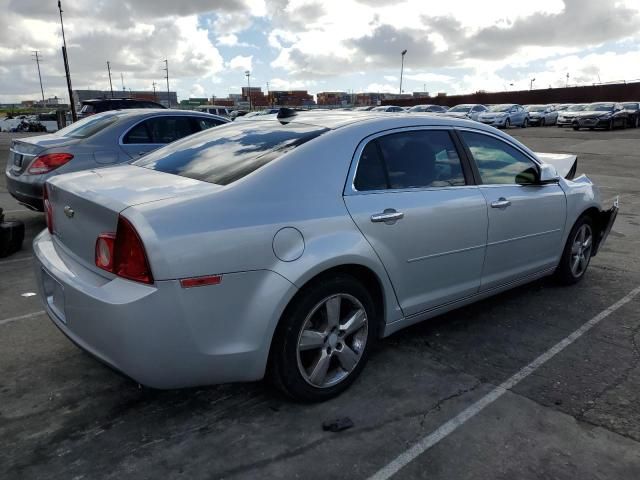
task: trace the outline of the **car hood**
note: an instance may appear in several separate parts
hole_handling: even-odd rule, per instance
[[[451,117],[460,118],[467,118],[467,117],[469,114],[470,113],[460,112],[445,112],[444,114]]]
[[[542,112],[528,112],[529,116],[533,117],[537,117],[542,116],[545,114]]]
[[[545,153],[541,153],[535,152],[536,157],[543,163],[549,164],[555,167],[558,174],[559,175],[567,179],[574,179],[577,167],[577,155],[573,154]]]

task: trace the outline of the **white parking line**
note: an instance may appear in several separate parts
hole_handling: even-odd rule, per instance
[[[438,443],[499,398],[505,393],[530,375],[545,363],[563,350],[611,314],[629,302],[640,293],[640,287],[637,287],[621,299],[591,319],[518,372],[453,418],[443,424],[436,430],[427,436],[423,437],[420,441],[397,457],[369,478],[369,480],[387,480],[423,453]]]
[[[0,325],[2,325],[10,323],[16,321],[28,319],[36,317],[46,313],[45,312],[44,310],[27,314],[19,316],[7,318],[7,319],[0,320]]]

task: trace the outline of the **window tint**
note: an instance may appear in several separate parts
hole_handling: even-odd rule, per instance
[[[189,117],[183,116],[170,117],[168,116],[163,116],[150,119],[147,122],[153,142],[151,143],[162,144],[170,143],[186,136],[191,135],[195,131],[192,127]]]
[[[376,141],[370,141],[363,150],[358,165],[357,172],[354,183],[355,190],[362,191],[379,190],[388,188],[388,181],[382,159],[379,152],[378,146]]]
[[[385,188],[398,189],[453,186],[466,185],[460,159],[448,132],[437,130],[425,131],[402,132],[381,137],[369,143],[363,152],[354,183],[357,190],[361,191]],[[377,151],[378,147],[382,155],[380,159]]]
[[[497,138],[486,135],[466,131],[462,131],[461,134],[469,148],[478,168],[483,184],[530,184],[535,182],[537,177],[537,169],[534,163],[518,150]]]
[[[84,139],[89,137],[108,127],[118,121],[119,118],[116,115],[108,114],[107,115],[93,116],[83,119],[68,126],[60,130],[53,135],[59,136]]]
[[[221,185],[227,185],[247,175],[288,152],[329,130],[316,126],[292,123],[283,125],[278,122],[233,122],[217,128],[206,130],[153,151],[134,163],[134,165]]]
[[[154,143],[150,135],[147,125],[149,121],[148,120],[138,124],[134,127],[127,133],[123,139],[123,144],[149,144]]]

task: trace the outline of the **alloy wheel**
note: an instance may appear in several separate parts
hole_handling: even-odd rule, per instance
[[[571,250],[570,268],[572,273],[575,278],[581,277],[585,272],[589,262],[591,254],[593,241],[592,228],[587,224],[583,224],[575,234]]]
[[[299,372],[306,382],[317,388],[327,388],[335,385],[346,379],[359,363],[367,344],[368,328],[368,319],[365,308],[359,300],[350,294],[337,294],[328,297],[319,302],[306,317],[298,338],[297,349],[297,360]]]

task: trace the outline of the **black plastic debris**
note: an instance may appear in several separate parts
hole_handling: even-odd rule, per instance
[[[339,432],[353,427],[354,425],[352,420],[348,417],[339,418],[334,420],[328,421],[323,422],[322,427],[324,431]]]
[[[24,239],[25,229],[24,224],[19,221],[4,221],[4,217],[2,209],[0,207],[0,258],[5,257],[20,250]]]

